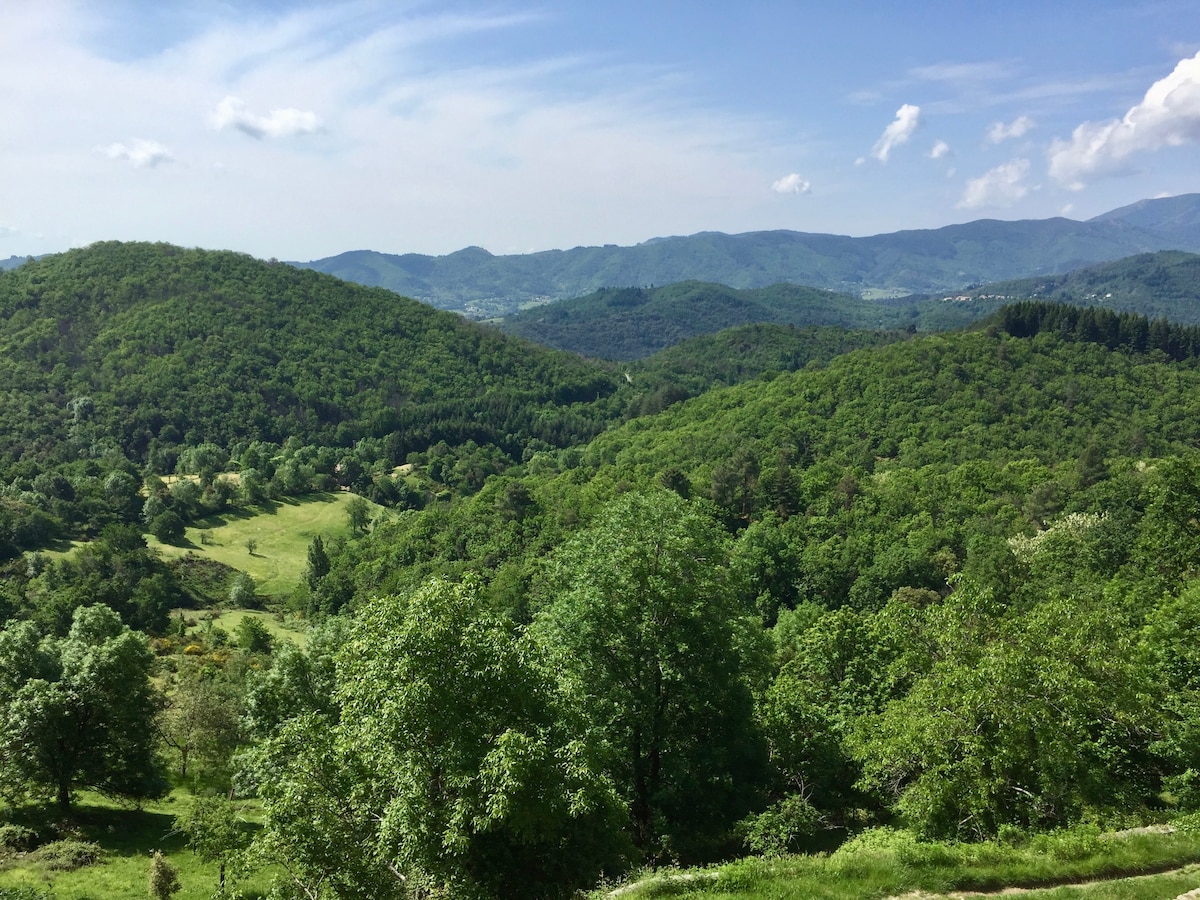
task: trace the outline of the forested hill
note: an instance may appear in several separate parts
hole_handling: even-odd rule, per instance
[[[891,301],[865,300],[854,295],[783,283],[767,287],[742,290],[711,283],[685,282],[654,288],[605,288],[589,295],[529,309],[497,322],[503,332],[524,337],[547,346],[611,360],[637,360],[697,336],[715,334],[725,329],[749,323],[768,323],[807,327],[836,327],[864,331],[937,331],[964,327],[996,310],[1002,302],[980,297],[967,304],[926,297],[902,298]]]
[[[1200,255],[1177,250],[1143,254],[1083,268],[1061,275],[1032,277],[997,283],[963,292],[963,296],[973,298],[987,306],[1031,299],[1086,306],[1100,306],[1115,310],[1132,312],[1151,318],[1163,318],[1183,324],[1200,324]]]
[[[907,309],[883,306],[854,296],[789,284],[740,291],[723,285],[698,282],[684,282],[656,288],[607,288],[585,296],[534,308],[503,319],[498,326],[506,333],[522,336],[544,345],[608,359],[625,360],[642,358],[687,339],[754,322],[809,326],[834,326],[870,330],[902,327],[913,321]]]
[[[532,440],[561,446],[586,440],[612,415],[603,402],[618,388],[613,373],[568,355],[535,347],[386,291],[348,284],[329,276],[231,253],[184,249],[164,244],[105,243],[34,261],[0,275],[0,470],[23,458],[41,466],[52,459],[97,457],[113,450],[140,464],[153,452],[208,442],[226,448],[258,440],[346,447],[363,438],[387,439],[387,454],[395,460],[442,441],[488,443],[517,454]]]
[[[502,594],[532,575],[544,542],[562,540],[561,530],[580,526],[604,500],[628,489],[669,486],[683,495],[712,502],[731,529],[782,515],[809,535],[791,544],[793,575],[779,577],[775,602],[790,606],[805,589],[822,605],[848,602],[853,584],[876,566],[899,566],[884,577],[890,588],[945,586],[935,558],[943,548],[962,564],[972,558],[971,540],[999,543],[1040,526],[1063,509],[1079,508],[1071,495],[1106,471],[1126,471],[1140,460],[1187,452],[1200,441],[1200,374],[1193,358],[1176,363],[1161,351],[1111,350],[1027,309],[1011,323],[1032,336],[1013,337],[998,324],[970,333],[931,335],[845,353],[824,364],[715,390],[609,430],[582,451],[533,454],[519,483],[522,512],[514,523],[503,499],[514,481],[498,481],[453,511],[429,510],[403,526],[404,535],[381,535],[378,552],[405,565],[363,566],[360,593],[396,588],[410,578],[474,569],[497,581]],[[893,490],[904,492],[904,508],[879,498]],[[801,556],[814,568],[808,577],[796,575]],[[521,559],[519,534],[528,542],[533,556]],[[763,579],[778,566],[764,563]],[[1126,502],[1103,496],[1096,504]],[[901,566],[885,550],[909,560]],[[372,581],[386,571],[387,583]]]
[[[443,256],[395,255],[363,249],[299,264],[355,282],[386,287],[440,307],[459,310],[477,318],[511,314],[522,304],[580,296],[607,286],[660,285],[693,279],[749,289],[787,282],[852,293],[873,289],[904,293],[930,293],[960,290],[969,285],[1027,276],[1033,273],[1059,273],[1097,262],[1163,249],[1200,250],[1200,235],[1192,223],[1200,206],[1200,194],[1145,201],[1083,223],[1062,218],[1016,221],[982,220],[930,230],[913,230],[860,238],[788,231],[754,232],[734,235],[706,232],[684,237],[657,238],[629,248],[611,245],[498,257],[477,246]]]

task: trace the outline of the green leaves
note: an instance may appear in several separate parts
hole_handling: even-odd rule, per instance
[[[727,562],[727,541],[711,520],[672,492],[629,493],[606,507],[592,526],[566,545],[554,558],[552,579],[558,595],[532,626],[539,640],[556,654],[566,680],[577,686],[587,726],[609,748],[607,767],[631,813],[635,841],[648,856],[703,854],[706,842],[717,840],[748,808],[764,773],[765,751],[752,719],[751,687],[766,661],[761,633],[736,603],[743,593],[732,584]]]
[[[76,787],[86,787],[135,800],[160,796],[167,788],[154,749],[153,718],[159,703],[148,679],[153,659],[143,636],[129,630],[115,613],[102,605],[77,609],[69,636],[33,644],[29,625],[12,625],[0,634],[0,682],[8,687],[7,696],[0,696],[0,776],[7,794],[52,795],[65,810]]]

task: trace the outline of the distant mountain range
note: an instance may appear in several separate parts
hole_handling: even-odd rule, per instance
[[[1158,250],[1200,251],[1200,193],[1141,201],[1082,222],[1063,218],[1013,221],[982,220],[930,230],[910,230],[864,238],[777,230],[731,235],[715,232],[653,239],[629,248],[613,245],[500,256],[474,246],[444,256],[402,255],[360,250],[295,265],[332,274],[345,280],[385,288],[475,318],[501,317],[532,305],[584,295],[604,287],[644,287],[688,280],[712,282],[746,290],[781,283],[801,284],[870,298],[955,291],[1005,279],[1064,273],[1091,264]]]

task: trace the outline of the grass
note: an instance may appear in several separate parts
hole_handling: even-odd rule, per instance
[[[147,878],[152,851],[161,850],[179,873],[181,888],[174,900],[210,900],[219,885],[217,864],[203,862],[186,847],[183,836],[174,831],[174,819],[191,801],[190,795],[177,792],[161,802],[149,804],[141,810],[123,809],[94,794],[83,793],[68,823],[60,821],[51,809],[21,809],[12,812],[14,820],[40,831],[55,830],[83,840],[96,842],[104,849],[101,862],[71,871],[55,871],[38,862],[36,853],[0,856],[0,888],[33,887],[60,900],[143,900],[147,897]],[[265,897],[270,885],[270,873],[260,871],[234,883],[248,897]]]
[[[307,635],[307,624],[298,617],[285,618],[275,613],[258,610],[237,609],[227,610],[217,609],[212,611],[213,616],[212,624],[223,629],[232,637],[236,637],[238,627],[243,620],[249,618],[259,620],[271,635],[272,641],[276,645],[281,641],[287,641],[304,647]],[[172,612],[173,618],[182,614],[186,617],[197,620],[197,624],[188,628],[188,633],[202,633],[207,627],[208,610],[200,613],[194,610],[177,610]]]
[[[966,892],[997,893],[1023,887],[1022,898],[1141,898],[1147,900],[1175,897],[1200,885],[1200,836],[1182,831],[1101,837],[1097,829],[1079,828],[1031,838],[1025,845],[1016,847],[999,843],[963,844],[922,843],[902,833],[869,832],[830,855],[799,855],[775,859],[749,858],[711,869],[651,875],[618,890],[621,900],[644,900],[661,897],[691,897],[728,900],[884,900],[888,898],[946,898],[963,896]],[[595,892],[592,900],[612,894]]]
[[[258,508],[233,510],[201,521],[187,528],[184,540],[178,545],[163,544],[147,534],[147,543],[167,557],[178,557],[190,553],[215,560],[253,576],[260,595],[279,598],[289,596],[302,580],[307,564],[307,552],[313,537],[320,535],[324,538],[348,536],[350,532],[345,506],[356,495],[345,492],[313,494],[298,498],[290,498]],[[382,512],[382,507],[371,504],[372,518]],[[255,541],[254,553],[248,550],[247,541]]]

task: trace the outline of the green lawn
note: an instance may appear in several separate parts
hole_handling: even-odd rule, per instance
[[[147,543],[167,557],[191,553],[211,558],[253,576],[259,594],[268,597],[285,597],[293,591],[303,577],[307,564],[307,551],[314,536],[321,535],[324,539],[350,535],[345,505],[357,495],[345,492],[306,495],[300,498],[288,498],[264,507],[233,510],[220,516],[212,517],[187,528],[185,539],[178,545],[166,545],[147,534]],[[378,515],[383,508],[371,503],[371,517]],[[253,554],[249,552],[246,543],[251,540],[257,543]],[[207,542],[202,537],[202,532],[207,533]]]

